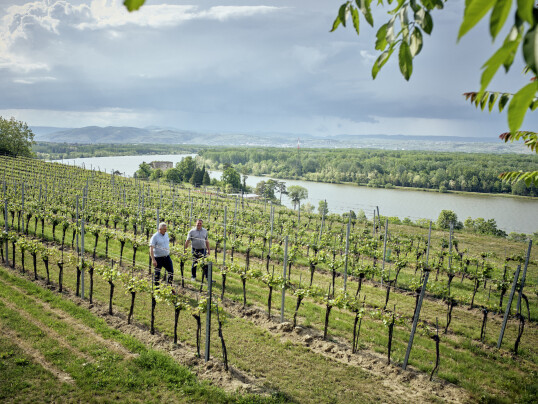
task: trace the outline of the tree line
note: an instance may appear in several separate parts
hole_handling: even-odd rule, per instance
[[[536,154],[488,154],[418,151],[399,151],[364,149],[308,149],[246,148],[245,147],[204,149],[199,152],[204,164],[210,169],[220,169],[225,165],[234,165],[238,171],[254,175],[268,175],[285,179],[297,179],[333,183],[354,183],[365,186],[386,188],[399,187],[409,187],[438,190],[439,192],[458,191],[488,193],[507,193],[534,197],[538,196],[538,188],[533,185],[528,187],[522,182],[511,184],[502,182],[498,177],[499,173],[507,171],[531,171],[537,168]]]

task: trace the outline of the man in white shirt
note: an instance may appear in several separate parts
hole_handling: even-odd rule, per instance
[[[159,285],[160,273],[161,268],[164,267],[168,274],[168,283],[172,285],[173,275],[173,264],[169,254],[170,254],[169,241],[169,237],[167,233],[167,224],[163,222],[160,222],[158,231],[150,238],[150,254],[155,271],[155,285]]]

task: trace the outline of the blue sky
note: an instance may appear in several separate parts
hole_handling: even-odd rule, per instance
[[[388,62],[375,80],[371,80],[371,67],[377,55],[374,48],[375,32],[388,19],[383,9],[374,11],[375,29],[371,29],[362,19],[360,38],[350,28],[329,32],[339,6],[343,1],[311,0],[160,1],[148,0],[140,11],[129,14],[118,0],[49,0],[41,1],[1,0],[0,8],[0,115],[26,121],[31,126],[79,127],[91,125],[106,126],[160,126],[200,131],[252,133],[282,133],[333,136],[340,134],[388,134],[496,137],[507,130],[506,115],[477,110],[465,101],[461,93],[478,89],[481,66],[505,37],[501,33],[495,44],[491,43],[486,24],[481,24],[456,44],[457,32],[463,13],[463,0],[448,2],[444,10],[434,11],[434,29],[431,37],[425,37],[423,51],[415,58],[413,75],[407,83],[400,74],[396,57]],[[491,90],[514,91],[527,83],[529,77],[522,74],[522,56],[518,55],[509,74],[499,73],[490,86]],[[535,112],[528,115],[522,129],[537,130],[538,119]]]

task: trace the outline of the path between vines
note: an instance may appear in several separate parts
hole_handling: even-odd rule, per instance
[[[351,353],[349,342],[334,337],[331,341],[324,341],[321,332],[311,328],[293,327],[291,323],[280,323],[274,318],[268,319],[265,310],[257,307],[244,308],[240,305],[226,298],[223,304],[230,316],[248,321],[279,339],[283,343],[288,342],[305,347],[314,353],[334,361],[365,370],[372,375],[375,383],[381,383],[386,389],[386,402],[405,402],[428,403],[434,397],[448,403],[464,403],[470,400],[468,393],[463,389],[437,378],[430,382],[429,375],[409,367],[405,372],[398,366],[386,365],[386,357],[371,351],[362,350],[355,354]],[[195,347],[184,343],[174,345],[171,338],[156,331],[153,336],[146,325],[135,323],[129,325],[125,314],[117,310],[113,316],[108,314],[108,305],[95,301],[91,307],[87,300],[83,300],[64,288],[63,297],[88,308],[92,313],[105,320],[109,326],[134,337],[151,347],[168,353],[180,363],[188,366],[200,379],[210,381],[227,391],[240,391],[265,395],[273,393],[264,384],[265,378],[256,377],[230,366],[230,371],[226,372],[220,360],[212,360],[206,363],[195,355]],[[104,339],[94,331],[60,309],[54,308],[48,303],[31,296],[15,286],[10,284],[13,288],[42,305],[47,310],[56,314],[68,323],[86,333],[90,333],[104,345],[128,357],[135,355],[116,342]],[[195,295],[195,291],[187,288],[182,290],[188,294]],[[37,282],[43,287],[54,288],[46,285],[44,279]]]

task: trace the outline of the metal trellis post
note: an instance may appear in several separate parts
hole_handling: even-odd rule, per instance
[[[428,254],[427,255],[425,265],[425,276],[416,310],[414,318],[411,332],[402,368],[405,370],[407,366],[409,357],[413,343],[414,336],[420,314],[421,307],[425,293],[427,283],[429,275],[428,260]],[[432,223],[431,220],[429,225],[428,244],[428,252],[429,252],[430,243],[431,237],[431,229]]]

